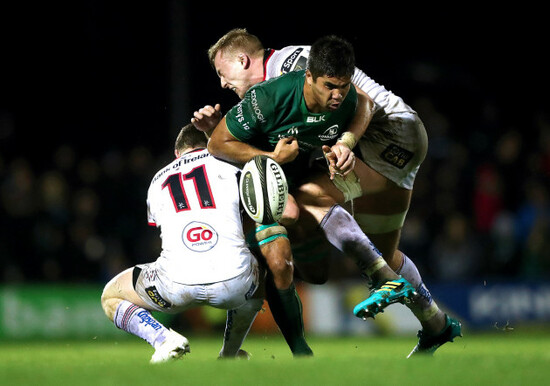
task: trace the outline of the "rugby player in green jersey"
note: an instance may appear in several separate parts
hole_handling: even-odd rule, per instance
[[[345,201],[344,196],[356,194],[361,188],[353,170],[355,163],[355,155],[351,149],[368,125],[369,106],[373,102],[363,93],[358,93],[351,81],[355,66],[353,47],[346,41],[333,35],[320,39],[312,46],[306,70],[292,72],[254,86],[247,91],[242,101],[231,109],[213,131],[207,148],[215,156],[234,163],[243,164],[256,155],[267,155],[282,165],[289,181],[290,192],[298,195],[302,211],[301,215],[297,202],[290,196],[281,224],[290,226],[300,218],[301,227],[308,227],[304,217],[315,220],[313,225],[320,226],[330,243],[356,261],[363,272],[380,290],[373,293],[366,301],[365,316],[373,316],[389,304],[410,299],[416,292],[409,282],[394,272],[348,212],[336,203]],[[275,285],[279,291],[293,290],[291,260],[283,262],[267,261],[273,274]],[[322,148],[330,165],[331,174],[338,182],[338,188],[327,179],[319,179],[320,173],[315,167],[316,151]]]
[[[369,126],[354,148],[360,158],[354,169],[360,180],[362,196],[352,200],[354,217],[361,228],[379,249],[392,269],[407,279],[417,290],[420,295],[407,305],[418,319],[422,327],[418,334],[419,342],[409,356],[419,353],[432,354],[439,346],[461,335],[460,323],[440,310],[423,281],[422,277],[414,262],[398,248],[401,231],[410,203],[415,177],[427,151],[428,141],[425,128],[417,113],[399,97],[356,67],[352,79],[354,85],[368,95],[374,103],[374,111],[367,111]],[[220,80],[221,87],[232,90],[242,99],[248,89],[257,83],[305,68],[311,45],[292,45],[277,49],[265,48],[259,39],[245,29],[235,28],[225,34],[208,49],[208,57]],[[327,281],[329,275],[328,254],[325,239],[318,236],[318,232],[308,233],[307,243],[294,243],[293,251],[297,272],[302,279],[310,283],[321,284]],[[199,130],[211,133],[222,117],[221,106],[217,104],[213,106],[207,105],[195,112],[192,122]],[[353,312],[358,316],[362,313],[361,302]],[[348,135],[348,143],[353,149],[353,139]]]

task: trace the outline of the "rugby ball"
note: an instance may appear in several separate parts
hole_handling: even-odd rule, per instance
[[[288,184],[284,173],[280,165],[275,161],[269,157],[261,155],[256,156],[246,163],[242,169],[239,184],[240,195],[241,201],[248,215],[256,222],[262,224],[271,224],[277,221],[282,217],[286,204],[288,196]]]

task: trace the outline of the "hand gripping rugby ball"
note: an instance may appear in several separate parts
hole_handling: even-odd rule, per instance
[[[253,158],[245,164],[242,170],[239,185],[240,195],[241,201],[247,213],[255,222],[263,224],[270,224],[276,222],[282,217],[286,204],[288,196],[288,184],[284,173],[280,165],[272,159],[266,156],[260,155]]]

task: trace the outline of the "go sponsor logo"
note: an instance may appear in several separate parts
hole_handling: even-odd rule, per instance
[[[182,233],[182,240],[186,247],[195,252],[204,252],[213,248],[217,243],[218,239],[218,235],[214,228],[207,224],[195,221],[188,224],[184,229]]]

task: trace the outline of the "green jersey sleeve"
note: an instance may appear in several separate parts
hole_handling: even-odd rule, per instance
[[[226,122],[229,132],[237,139],[243,142],[248,142],[252,140],[256,137],[263,134],[266,121],[266,117],[270,116],[272,112],[272,106],[269,93],[265,88],[253,86],[245,95],[245,97],[226,114]]]

